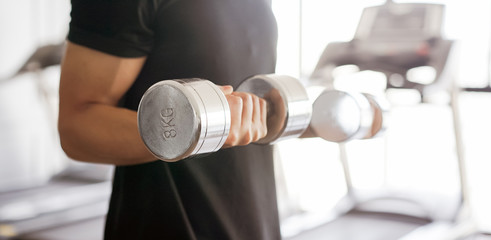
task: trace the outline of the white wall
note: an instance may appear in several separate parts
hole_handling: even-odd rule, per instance
[[[68,27],[70,4],[68,0],[0,0],[0,163],[0,192],[10,190],[41,185],[66,167],[68,160],[61,150],[56,129],[58,85],[59,79],[59,67],[55,66],[38,73],[29,73],[13,76],[36,49],[40,46],[59,43],[65,39]]]
[[[64,39],[67,33],[70,7],[70,0],[0,0],[0,80],[7,78],[14,74],[37,47],[42,45],[58,43]]]

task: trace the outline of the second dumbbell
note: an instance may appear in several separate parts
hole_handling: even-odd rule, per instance
[[[354,92],[348,92],[336,90],[325,90],[315,97],[313,104],[313,110],[312,119],[309,128],[309,135],[320,137],[325,140],[333,142],[345,142],[358,139],[366,139],[381,135],[387,127],[389,104],[385,99],[370,94]]]

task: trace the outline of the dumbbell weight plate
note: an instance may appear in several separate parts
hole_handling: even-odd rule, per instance
[[[326,90],[319,95],[313,104],[313,112],[310,126],[315,135],[332,142],[344,142],[355,139],[361,139],[370,134],[373,118],[373,113],[368,99],[362,93],[351,93],[334,90]]]
[[[370,135],[366,138],[373,138],[378,137],[384,134],[387,129],[389,120],[389,116],[390,106],[389,102],[385,98],[366,93],[362,93],[369,101],[371,106],[374,111],[375,116],[373,118],[378,120],[374,123]]]
[[[141,99],[138,111],[138,129],[146,146],[157,158],[167,161],[176,161],[192,155],[203,153],[213,152],[221,148],[227,138],[230,127],[230,111],[228,103],[224,95],[218,87],[209,81],[201,79],[179,79],[162,81],[154,85],[147,90]]]
[[[292,77],[281,75],[269,74],[267,75],[257,75],[249,78],[243,81],[236,90],[240,92],[250,92],[266,100],[268,104],[268,116],[267,120],[268,132],[266,136],[258,141],[259,144],[272,144],[284,139],[297,137],[301,135],[308,126],[311,118],[312,110],[312,106],[309,102],[307,93],[303,85],[296,79]]]

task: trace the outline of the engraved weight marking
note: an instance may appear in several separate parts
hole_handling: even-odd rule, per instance
[[[169,138],[173,138],[177,136],[177,132],[175,129],[175,124],[173,123],[175,116],[175,112],[173,108],[165,108],[167,109],[162,109],[160,114],[161,116],[161,123],[164,130],[163,134],[161,135],[165,138],[163,139],[166,140]]]

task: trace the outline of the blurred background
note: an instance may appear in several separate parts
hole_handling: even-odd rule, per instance
[[[273,0],[273,9],[277,19],[279,30],[277,73],[297,77],[308,87],[322,86],[349,91],[365,92],[387,99],[391,106],[388,130],[381,137],[338,144],[316,139],[295,139],[282,142],[276,146],[276,178],[282,233],[285,239],[361,239],[365,240],[418,239],[490,239],[491,227],[491,152],[488,148],[491,131],[491,92],[490,88],[491,70],[491,2],[474,0],[406,1],[362,0],[329,1],[321,0]],[[0,0],[0,239],[101,239],[110,191],[112,172],[111,166],[75,162],[66,157],[60,148],[56,126],[58,99],[59,64],[69,23],[70,2],[66,0]]]

